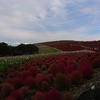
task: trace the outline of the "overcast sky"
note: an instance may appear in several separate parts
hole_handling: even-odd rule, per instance
[[[83,40],[87,41],[94,40],[100,40],[100,0],[0,0],[0,42],[6,42],[11,45],[17,45],[20,43],[36,43],[48,41],[63,40]]]

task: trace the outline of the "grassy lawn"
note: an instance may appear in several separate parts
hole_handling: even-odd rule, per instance
[[[33,44],[36,45],[39,49],[39,54],[44,53],[55,53],[61,51],[54,48],[41,44]]]

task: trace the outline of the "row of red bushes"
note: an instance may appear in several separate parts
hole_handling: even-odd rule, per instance
[[[62,54],[64,55],[46,57],[44,58],[31,61],[24,64],[21,64],[16,70],[12,68],[8,69],[7,72],[7,76],[2,72],[0,72],[0,96],[1,98],[5,98],[5,100],[22,100],[27,97],[29,96],[31,90],[35,90],[36,93],[32,95],[34,100],[39,100],[38,95],[45,97],[45,93],[47,94],[46,96],[50,94],[51,95],[52,95],[50,91],[54,92],[57,91],[59,92],[62,91],[70,91],[71,85],[74,84],[79,84],[77,85],[84,83],[84,79],[91,79],[93,76],[94,72],[94,68],[100,67],[100,54],[92,53],[88,53],[90,54]],[[54,100],[53,96],[49,96],[53,99],[50,99],[51,100]],[[52,88],[56,88],[56,91],[55,89],[53,90]],[[45,99],[40,99],[43,100],[46,100]],[[59,99],[57,100],[61,100],[63,99]],[[69,99],[65,99],[63,100],[67,100]],[[64,97],[65,96],[61,97],[64,98]],[[69,97],[72,98],[72,96]],[[50,100],[49,99],[46,99],[47,100]],[[65,98],[67,98],[66,96]],[[71,100],[70,98],[69,100]],[[36,92],[37,91],[39,92]]]

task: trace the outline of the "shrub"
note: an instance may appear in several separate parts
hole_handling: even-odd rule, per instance
[[[69,92],[65,92],[63,96],[63,100],[74,100],[72,94]]]
[[[61,89],[67,89],[65,88],[69,89],[71,85],[71,82],[68,76],[64,74],[60,73],[57,73],[56,77],[55,78],[55,82],[58,88]]]
[[[24,96],[25,98],[28,94],[30,90],[29,87],[30,86],[22,86],[19,90]]]
[[[44,91],[48,91],[50,87],[48,83],[49,82],[43,81],[42,84],[41,88],[43,92]]]
[[[3,80],[0,76],[0,83],[4,82],[3,81]]]
[[[19,71],[15,71],[14,75],[15,73],[15,77],[21,77],[21,72]]]
[[[46,65],[42,65],[41,68],[41,70],[46,70]]]
[[[10,95],[12,97],[16,100],[24,100],[24,98],[23,94],[22,94],[17,90],[13,90]]]
[[[9,95],[12,90],[14,89],[13,85],[9,83],[6,83],[2,85],[2,93],[6,94],[4,95]]]
[[[64,73],[66,74],[70,74],[74,71],[75,67],[74,69],[73,65],[71,65],[64,68]]]
[[[49,69],[51,74],[53,74],[55,76],[58,72],[62,72],[61,68],[58,64],[52,63],[54,64],[51,64]]]
[[[68,60],[67,65],[68,66],[72,65],[76,66],[77,64],[75,60]]]
[[[15,69],[13,68],[9,68],[7,71],[7,73],[14,73],[15,71]]]
[[[0,84],[0,94],[2,89],[2,84]]]
[[[6,79],[8,83],[12,84],[12,82],[13,78],[8,78]]]
[[[26,65],[22,64],[18,67],[18,71],[24,71],[25,70],[25,66]]]
[[[29,71],[25,71],[27,70],[21,72],[21,78],[24,79],[29,76],[32,76],[32,73]]]
[[[61,94],[59,90],[55,88],[53,88],[49,91],[49,95],[48,95],[50,99],[51,100],[62,100],[62,98]]]
[[[32,65],[30,62],[26,62],[24,65],[26,69],[30,68]]]
[[[98,57],[94,59],[91,63],[92,63],[92,67],[95,68],[100,67],[100,57]]]
[[[4,78],[3,77],[6,75],[2,72],[0,72],[0,77]]]
[[[15,97],[9,96],[5,99],[8,100],[17,100],[14,98]]]
[[[31,68],[30,66],[28,70],[32,73],[33,77],[34,75],[35,77],[38,72],[38,69],[35,67],[31,66]]]
[[[28,76],[28,77],[24,79],[24,84],[27,85],[31,88],[33,88],[36,84],[36,79],[31,76]]]
[[[64,63],[59,61],[58,64],[60,67],[62,71],[63,73],[64,71],[65,66],[66,67]]]
[[[12,72],[10,73],[8,73],[7,77],[10,78],[14,78],[15,76],[16,75]]]
[[[53,74],[48,74],[49,77],[52,83],[54,82],[54,78]]]
[[[49,82],[48,83],[50,86],[51,82],[51,81],[49,77],[43,74],[39,74],[36,78],[36,85],[41,87],[43,81]]]
[[[16,77],[12,79],[12,85],[16,88],[20,88],[23,84],[23,80],[21,78],[17,77]]]
[[[43,92],[37,91],[34,96],[34,99],[32,100],[44,100],[44,96]]]
[[[70,76],[71,78],[72,83],[79,84],[83,82],[83,75],[80,71],[76,70],[72,72]]]
[[[80,70],[83,75],[84,78],[88,79],[92,78],[92,77],[94,73],[94,71],[92,67],[84,66],[86,67],[81,68]]]

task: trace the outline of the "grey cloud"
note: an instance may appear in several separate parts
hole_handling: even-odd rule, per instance
[[[45,41],[51,40],[68,39],[81,39],[85,40],[90,39],[94,39],[94,38],[98,39],[99,35],[100,34],[95,34],[91,35],[90,33],[91,29],[99,29],[99,19],[100,13],[99,8],[100,8],[98,4],[96,3],[92,0],[92,3],[90,3],[90,0],[89,1],[85,0],[29,0],[31,1],[27,0],[0,0],[0,41],[2,37],[2,40],[7,41],[7,40],[16,44],[16,43],[21,42],[25,43]],[[93,7],[93,2],[94,2],[94,6]],[[52,29],[49,28],[54,28],[54,30]],[[85,21],[84,18],[81,17],[85,17]],[[62,27],[62,29],[59,28]]]

